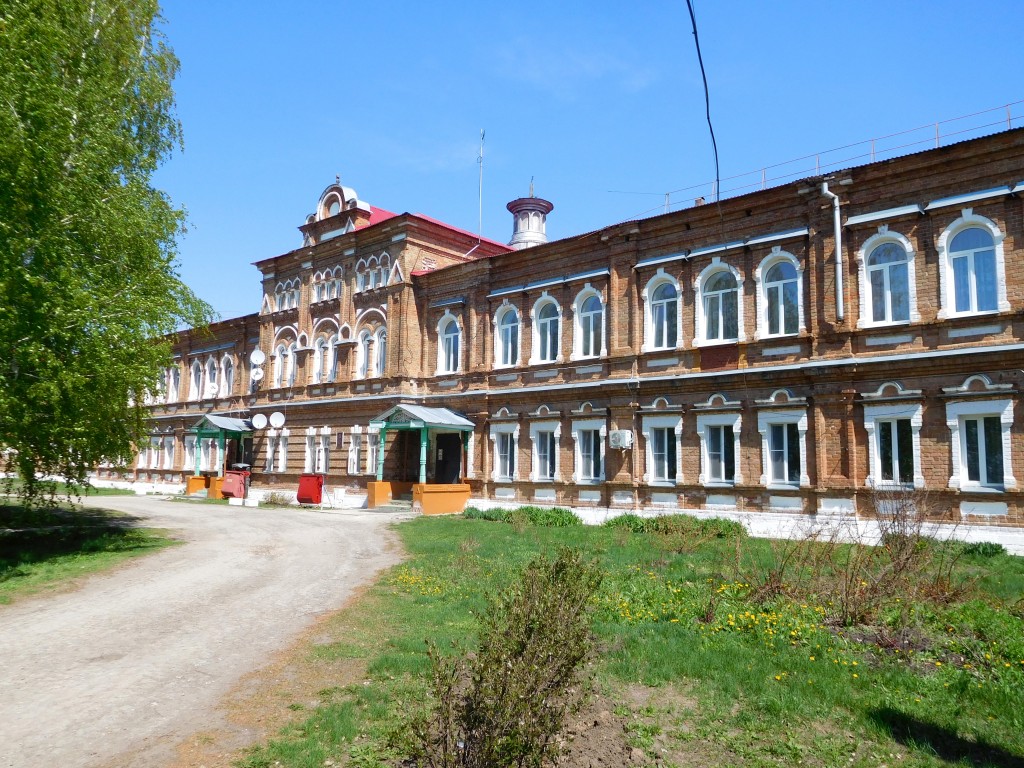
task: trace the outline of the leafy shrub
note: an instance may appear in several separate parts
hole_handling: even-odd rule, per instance
[[[634,533],[639,534],[650,532],[652,519],[642,518],[635,514],[627,513],[605,521],[602,525],[607,528],[622,528],[627,529]]]
[[[481,510],[471,507],[464,509],[463,516],[469,519],[478,519],[499,522],[525,524],[546,527],[568,527],[582,524],[579,518],[570,510],[563,508],[546,508],[531,506],[523,506],[512,510],[495,509],[491,510]]]
[[[983,541],[985,542],[975,542],[963,543],[961,546],[962,553],[967,556],[975,556],[987,558],[1006,554],[1006,548],[1000,543]]]
[[[286,493],[280,492],[267,492],[262,499],[262,504],[266,506],[291,506],[292,500]]]
[[[467,507],[463,512],[463,516],[468,519],[476,519],[497,522],[505,522],[508,514],[507,510],[497,509],[493,509],[483,510],[472,507]]]
[[[689,536],[698,539],[746,537],[747,533],[742,524],[736,521],[719,518],[703,519],[684,514],[675,514],[649,518],[644,518],[634,514],[625,514],[606,521],[602,526],[612,528],[626,528],[637,534],[645,533],[652,534]]]
[[[554,561],[540,555],[528,565],[517,583],[489,603],[481,622],[479,648],[471,658],[442,656],[428,640],[428,652],[433,663],[432,710],[413,723],[416,763],[431,768],[488,768],[535,767],[552,763],[558,751],[556,736],[562,731],[567,714],[577,711],[583,695],[585,665],[592,651],[591,600],[601,583],[601,573],[596,564],[584,562],[581,554],[563,547]]]

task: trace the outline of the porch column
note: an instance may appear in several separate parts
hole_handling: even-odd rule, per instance
[[[201,448],[202,446],[200,433],[197,433],[194,445],[194,476],[200,476],[201,458]]]
[[[217,471],[218,477],[223,477],[224,473],[225,451],[225,434],[222,430],[218,435],[217,448]]]
[[[386,436],[386,428],[381,428],[379,432],[377,451],[377,457],[376,478],[377,482],[383,482],[384,459],[385,461],[384,451]]]
[[[428,445],[428,438],[427,427],[420,428],[420,457],[419,484],[426,484],[427,453]]]
[[[462,451],[460,457],[460,470],[459,481],[462,482],[466,479],[466,458],[469,447],[469,440],[471,432],[463,431],[461,434],[462,440]]]

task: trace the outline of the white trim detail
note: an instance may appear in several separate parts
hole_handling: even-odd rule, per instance
[[[537,421],[530,424],[529,429],[531,444],[531,463],[530,482],[560,482],[560,455],[561,421]],[[543,433],[553,433],[555,453],[554,464],[554,475],[550,478],[540,477],[538,471],[540,464],[538,450],[538,434]]]
[[[877,423],[881,421],[900,420],[910,420],[913,448],[913,477],[912,488],[924,488],[925,482],[921,465],[921,455],[920,432],[923,422],[923,406],[919,403],[899,403],[901,404],[864,405],[864,424],[868,437],[869,472],[865,480],[866,487],[880,489],[896,489],[905,488],[906,484],[902,483],[897,479],[886,481],[881,478],[881,454],[878,443]]]
[[[946,403],[946,422],[951,434],[951,449],[953,453],[951,458],[952,472],[948,484],[949,488],[958,488],[962,490],[999,492],[1001,490],[1012,490],[1018,486],[1013,474],[1011,429],[1013,424],[1013,399],[988,399]],[[963,418],[972,417],[998,416],[1000,420],[1003,473],[1002,489],[967,479],[966,443],[962,440],[961,427]]]
[[[594,484],[604,482],[606,477],[606,462],[607,424],[605,418],[595,418],[591,419],[576,419],[572,421],[571,433],[574,444],[574,456],[572,481],[579,485]],[[600,470],[599,477],[584,479],[580,478],[580,470],[582,466],[582,456],[580,440],[580,433],[585,431],[598,431],[600,440],[599,450],[600,454]]]
[[[994,222],[987,218],[974,214],[972,208],[966,208],[961,211],[961,216],[949,224],[939,237],[937,242],[940,296],[940,307],[937,317],[942,320],[954,317],[977,316],[1009,311],[1011,307],[1006,292],[1004,242],[1005,235]],[[953,238],[962,231],[974,227],[982,229],[992,235],[995,263],[995,273],[997,310],[957,312],[955,308],[955,293],[952,256],[948,246]]]
[[[742,419],[741,412],[731,413],[697,413],[697,430],[700,443],[700,471],[698,482],[705,487],[730,487],[743,483],[740,440]],[[732,481],[709,480],[710,465],[708,428],[722,426],[731,426],[733,431],[734,475]]]
[[[887,327],[921,321],[917,298],[916,269],[915,251],[910,240],[899,232],[890,231],[887,225],[879,225],[877,233],[867,238],[856,253],[859,285],[859,313],[857,321],[857,328]],[[872,252],[878,247],[887,243],[895,243],[906,252],[908,304],[909,316],[908,320],[888,320],[874,321],[871,315],[872,298],[867,261]]]
[[[796,423],[799,437],[800,473],[798,486],[802,488],[810,485],[807,463],[806,436],[808,425],[806,408],[784,410],[766,409],[758,412],[758,430],[762,438],[762,474],[760,480],[761,485],[771,489],[781,489],[798,487],[790,483],[771,480],[769,427],[776,424],[785,424]]]

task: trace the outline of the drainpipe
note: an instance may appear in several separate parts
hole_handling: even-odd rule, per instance
[[[835,252],[836,288],[837,318],[841,323],[844,319],[845,311],[845,304],[843,296],[843,272],[842,243],[839,196],[829,191],[828,182],[822,182],[820,188],[821,193],[832,200]]]

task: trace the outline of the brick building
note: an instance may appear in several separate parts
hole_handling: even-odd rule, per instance
[[[260,312],[179,336],[175,360],[152,412],[153,438],[138,460],[136,482],[182,485],[186,476],[243,457],[254,466],[253,489],[294,492],[301,472],[325,472],[333,501],[360,505],[376,482],[465,482],[473,499],[618,510],[647,509],[767,510],[872,514],[875,488],[926,493],[930,515],[1024,526],[1024,407],[1018,405],[1024,378],[1024,130],[1017,129],[546,243],[544,224],[552,204],[531,196],[508,204],[515,224],[511,248],[416,214],[394,214],[361,202],[351,188],[331,184],[303,226],[301,248],[256,262],[263,279]],[[250,436],[219,449],[214,441],[188,432],[204,413],[254,420]]]

